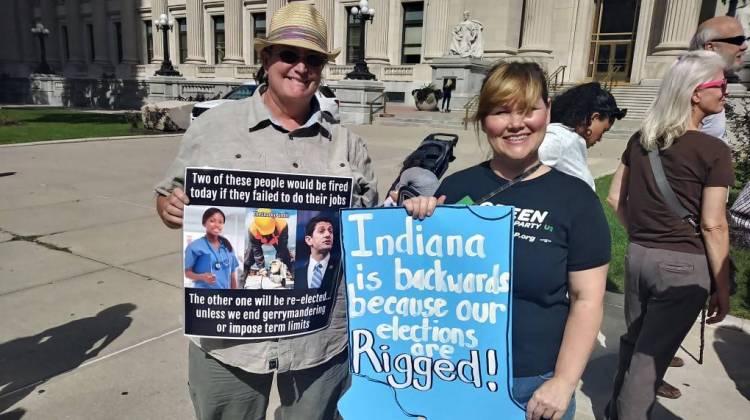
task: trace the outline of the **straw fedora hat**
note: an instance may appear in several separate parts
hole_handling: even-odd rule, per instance
[[[340,47],[327,52],[327,24],[317,9],[309,4],[292,3],[277,10],[272,16],[267,38],[254,38],[254,48],[257,53],[268,46],[277,45],[288,45],[307,49],[325,54],[329,61],[333,61],[340,52]]]

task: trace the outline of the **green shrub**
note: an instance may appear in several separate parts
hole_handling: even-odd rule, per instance
[[[20,125],[20,121],[10,116],[6,113],[4,109],[0,108],[0,126],[5,126]]]

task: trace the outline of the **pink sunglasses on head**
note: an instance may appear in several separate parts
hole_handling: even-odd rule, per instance
[[[722,78],[724,79],[719,79],[710,81],[700,84],[696,88],[696,90],[701,90],[711,88],[720,88],[722,93],[722,94],[726,94],[727,86],[727,78]]]

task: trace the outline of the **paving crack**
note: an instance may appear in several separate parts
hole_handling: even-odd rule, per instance
[[[5,296],[14,293],[32,289],[72,279],[74,278],[99,272],[109,269],[116,269],[136,276],[148,281],[154,281],[172,288],[181,289],[181,287],[165,281],[142,274],[120,265],[116,265],[87,256],[75,253],[70,248],[57,246],[40,240],[39,238],[50,235],[19,235],[8,231],[0,230],[0,232],[11,234],[12,238],[9,242],[18,241],[23,241],[28,242],[56,251],[64,252],[70,255],[91,261],[106,266],[103,268],[75,275],[71,277],[55,280],[42,284],[35,285],[0,294],[0,296]],[[169,255],[172,253],[166,254],[148,258],[149,259]]]
[[[14,237],[8,242],[19,241],[24,241],[33,243],[39,245],[48,249],[63,252],[70,254],[75,255],[69,248],[57,246],[50,243],[39,240],[40,237],[47,236],[55,234],[35,235],[31,235],[27,236],[14,234],[9,232],[8,233]]]

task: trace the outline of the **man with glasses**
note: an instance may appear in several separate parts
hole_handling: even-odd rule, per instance
[[[739,83],[739,78],[736,73],[743,67],[743,56],[748,47],[746,35],[741,24],[736,18],[728,16],[717,16],[707,20],[700,24],[690,43],[690,50],[707,50],[717,52],[725,61],[725,76],[729,83]],[[705,118],[700,131],[726,141],[725,137],[726,127],[726,116],[724,110],[720,113],[711,115]]]

